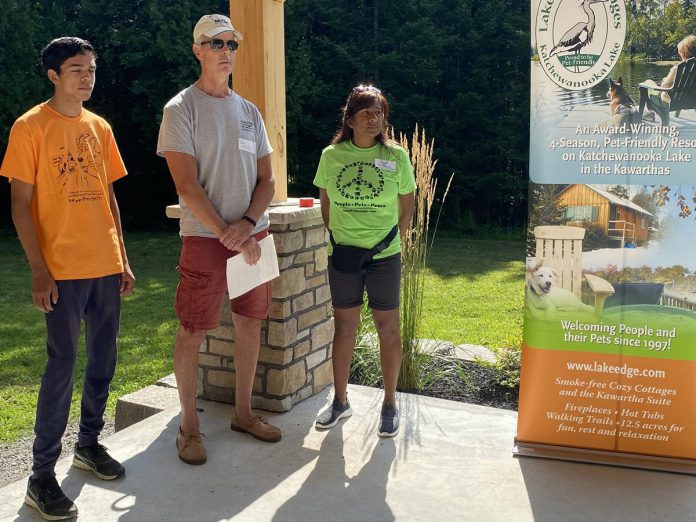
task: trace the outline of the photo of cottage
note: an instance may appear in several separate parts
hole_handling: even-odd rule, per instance
[[[642,245],[649,240],[649,232],[653,214],[629,199],[620,197],[597,185],[572,184],[559,193],[559,203],[566,208],[564,216],[568,225],[580,225],[584,223],[591,223],[600,227],[605,231],[608,238],[617,241],[616,246],[622,248]]]
[[[546,185],[532,184],[530,194],[531,207],[527,249],[527,267],[533,267],[541,261],[555,272],[556,284],[571,291],[584,303],[594,306],[594,317],[602,316],[607,308],[632,305],[657,305],[684,309],[692,312],[696,310],[696,249],[684,240],[696,225],[685,202],[691,194],[682,193],[682,187],[635,187],[623,185]]]

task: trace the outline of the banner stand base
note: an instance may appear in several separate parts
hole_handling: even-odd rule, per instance
[[[578,462],[667,472],[685,474],[696,475],[696,460],[663,457],[578,448],[536,443],[523,442],[516,440],[513,449],[513,455],[517,456],[545,458]]]

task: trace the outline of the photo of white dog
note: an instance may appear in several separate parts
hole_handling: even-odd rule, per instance
[[[594,308],[581,302],[577,296],[568,290],[554,285],[555,274],[551,268],[543,265],[543,261],[539,261],[535,266],[526,268],[526,291],[525,308],[531,317],[548,320],[553,319],[556,312],[565,312],[569,311],[593,313]]]

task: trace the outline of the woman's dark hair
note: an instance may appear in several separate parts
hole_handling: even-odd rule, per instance
[[[41,53],[41,59],[45,72],[51,69],[60,75],[60,67],[66,60],[78,54],[85,54],[90,51],[96,57],[96,53],[89,41],[80,38],[74,37],[60,37],[48,43]]]
[[[388,135],[390,107],[386,98],[378,88],[370,85],[359,85],[353,88],[346,101],[345,106],[341,109],[342,115],[342,119],[341,126],[332,139],[330,144],[335,144],[352,139],[353,135],[353,131],[348,125],[348,120],[361,110],[373,106],[375,101],[378,101],[381,106],[383,114],[383,126],[379,134],[376,138],[378,142],[387,147],[392,141]]]

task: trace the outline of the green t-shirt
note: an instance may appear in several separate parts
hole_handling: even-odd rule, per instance
[[[370,248],[381,242],[397,222],[399,213],[398,196],[415,191],[415,181],[412,167],[406,150],[395,144],[388,147],[378,144],[369,148],[358,148],[349,140],[329,146],[323,150],[314,181],[315,186],[326,189],[329,201],[329,224],[334,240],[339,244]],[[375,258],[383,258],[400,252],[400,237],[398,233],[387,249],[376,255]],[[329,255],[333,251],[329,243]]]

